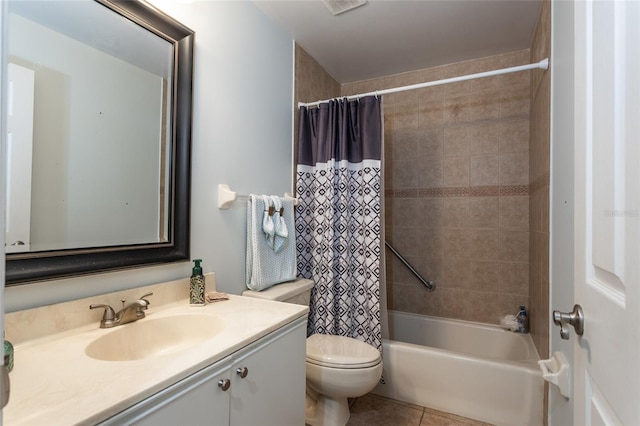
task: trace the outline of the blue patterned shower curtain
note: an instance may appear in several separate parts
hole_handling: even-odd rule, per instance
[[[295,222],[297,238],[297,267],[299,275],[315,282],[311,297],[308,331],[309,336],[316,333],[349,336],[363,341],[381,350],[382,345],[380,296],[381,292],[382,251],[381,194],[381,165],[383,126],[381,99],[372,96],[353,101],[337,100],[322,104],[317,108],[300,107],[296,194],[299,200]]]

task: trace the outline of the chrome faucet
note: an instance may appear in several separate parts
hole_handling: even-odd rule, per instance
[[[127,305],[125,304],[126,300],[122,299],[123,308],[119,312],[115,313],[114,309],[109,305],[105,304],[94,304],[90,305],[90,309],[105,308],[102,320],[100,322],[100,328],[110,328],[139,320],[145,317],[145,311],[148,307],[150,303],[146,298],[154,293],[150,293],[143,296],[137,300]]]

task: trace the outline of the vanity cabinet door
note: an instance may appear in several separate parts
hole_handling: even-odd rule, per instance
[[[229,424],[229,408],[230,388],[226,391],[221,388],[219,381],[229,380],[230,359],[227,358],[200,371],[165,389],[109,419],[100,425],[117,425],[180,426],[199,425],[225,426]]]
[[[268,336],[249,346],[235,357],[230,371],[231,381],[230,424],[241,426],[255,425],[266,426],[304,426],[305,415],[305,364],[306,342],[306,320],[278,332],[273,336]]]

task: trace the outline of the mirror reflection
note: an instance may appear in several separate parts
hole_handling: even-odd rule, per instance
[[[18,253],[166,242],[169,237],[169,200],[172,129],[171,125],[172,97],[173,44],[94,1],[29,1],[9,2],[9,56],[7,201],[6,253]]]

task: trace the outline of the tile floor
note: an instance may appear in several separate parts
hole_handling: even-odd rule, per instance
[[[350,407],[351,416],[347,426],[471,426],[491,426],[486,423],[427,408],[395,400],[372,394],[368,394],[351,401]]]

